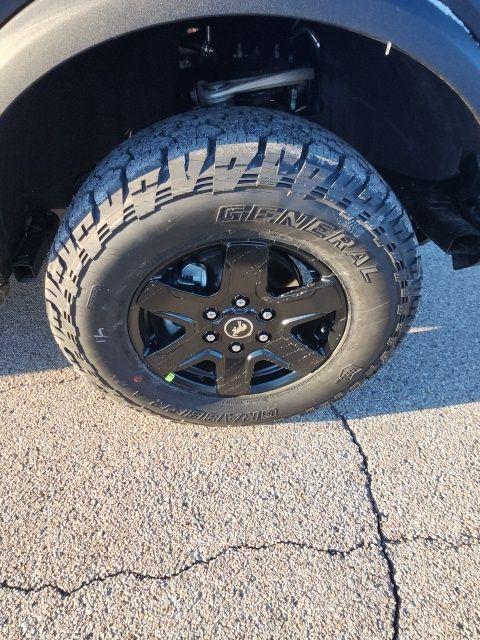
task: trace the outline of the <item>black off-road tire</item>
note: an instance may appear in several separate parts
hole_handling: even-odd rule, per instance
[[[414,232],[401,204],[377,172],[355,150],[324,129],[299,118],[265,109],[236,107],[194,110],[151,126],[124,142],[96,167],[74,199],[51,250],[46,280],[46,298],[51,329],[62,351],[81,373],[105,390],[137,406],[173,419],[201,423],[260,423],[297,414],[336,399],[368,378],[385,362],[410,326],[420,297],[421,271]],[[262,238],[302,248],[329,266],[344,286],[350,316],[341,343],[321,368],[305,378],[272,392],[233,397],[201,396],[175,387],[149,369],[132,346],[127,325],[128,308],[139,284],[168,256],[214,238],[250,238]]]

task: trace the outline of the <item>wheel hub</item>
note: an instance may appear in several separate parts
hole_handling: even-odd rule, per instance
[[[305,276],[301,277],[292,256],[288,257],[291,274],[282,276],[283,286],[275,287],[275,270],[271,263],[279,249],[262,242],[228,242],[220,248],[213,267],[206,258],[195,256],[196,269],[205,260],[204,270],[216,284],[210,290],[207,278],[193,284],[185,282],[185,275],[192,269],[172,266],[162,270],[141,287],[131,308],[129,325],[134,346],[147,365],[163,378],[199,391],[208,391],[223,396],[238,396],[277,388],[313,372],[328,359],[343,333],[347,313],[345,296],[337,279],[326,267],[319,271],[304,265]]]
[[[253,333],[255,324],[253,320],[243,315],[244,316],[236,316],[228,318],[223,325],[223,331],[226,336],[234,340],[243,340],[249,338]]]

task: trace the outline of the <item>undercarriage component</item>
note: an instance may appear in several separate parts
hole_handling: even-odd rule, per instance
[[[413,212],[416,221],[422,230],[431,240],[452,257],[453,268],[456,270],[473,266],[480,262],[480,229],[475,227],[461,215],[460,211],[453,200],[449,196],[445,197],[433,188],[424,200],[424,204]]]
[[[237,94],[244,93],[248,93],[281,87],[296,86],[301,85],[314,79],[315,73],[313,69],[309,68],[299,68],[286,71],[250,78],[243,78],[227,81],[217,81],[213,82],[201,81],[197,82],[192,93],[192,100],[199,105],[213,105],[226,102]]]
[[[392,174],[386,177],[397,193],[420,232],[452,257],[453,268],[456,270],[473,266],[480,262],[480,230],[479,199],[480,193],[474,194],[476,175],[472,168],[470,174],[463,173],[455,179],[441,182],[434,182],[412,179]],[[473,167],[475,163],[469,160],[468,166]]]
[[[18,281],[24,281],[32,279],[36,277],[46,256],[58,226],[58,219],[53,213],[47,212],[37,212],[30,219],[18,248],[17,255],[13,262],[13,273]]]
[[[179,59],[181,98],[186,108],[192,105],[212,106],[226,103],[245,106],[263,106],[293,113],[314,114],[319,113],[320,53],[320,41],[313,28],[298,21],[266,36],[253,27],[251,32],[232,32],[231,38],[225,39],[225,34],[209,25],[202,27],[193,25],[184,32],[179,44]]]
[[[0,305],[4,302],[8,294],[9,290],[9,281],[12,273],[10,261],[7,259],[3,260],[0,260]]]
[[[209,57],[216,55],[212,46],[211,35],[211,26],[207,25],[205,30],[206,38],[202,45],[201,50],[201,55]]]
[[[8,295],[9,291],[9,281],[4,279],[0,278],[0,307],[6,299]]]
[[[456,180],[456,199],[460,207],[465,218],[475,226],[480,228],[480,154],[476,155],[472,154],[463,161],[460,168],[460,174]]]

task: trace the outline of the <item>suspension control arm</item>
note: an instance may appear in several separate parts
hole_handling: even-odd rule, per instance
[[[218,81],[214,82],[202,81],[197,82],[192,92],[192,98],[198,105],[213,105],[225,102],[238,93],[247,93],[255,91],[280,87],[300,85],[307,81],[314,79],[315,73],[312,68],[299,68],[282,72],[248,78],[244,78],[227,81]]]

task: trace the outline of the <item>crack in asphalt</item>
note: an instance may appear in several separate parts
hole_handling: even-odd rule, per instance
[[[424,543],[441,544],[443,549],[449,549],[457,551],[462,548],[467,547],[471,547],[480,544],[480,536],[464,533],[460,535],[463,539],[456,542],[439,536],[419,535],[414,535],[410,537],[404,536],[394,539],[386,538],[387,544],[395,545],[410,544],[419,542]]]
[[[131,577],[141,581],[148,580],[163,582],[168,582],[198,566],[208,565],[231,552],[254,551],[263,551],[279,546],[291,546],[326,554],[332,557],[337,556],[344,558],[357,550],[374,548],[381,549],[380,544],[362,542],[350,548],[344,550],[336,548],[320,548],[312,544],[286,540],[282,540],[271,543],[267,543],[260,545],[243,544],[226,547],[216,554],[205,559],[201,558],[169,574],[155,575],[128,569],[122,569],[100,575],[84,581],[74,588],[69,590],[54,583],[47,583],[34,587],[10,584],[7,580],[0,581],[0,588],[19,592],[26,595],[40,592],[50,589],[58,593],[63,598],[70,596],[94,584],[99,583],[122,576]],[[480,543],[480,537],[469,534],[462,534],[463,540],[456,543],[445,538],[423,535],[415,535],[411,537],[401,536],[397,539],[384,537],[386,544],[395,545],[406,545],[419,542],[424,543],[442,543],[444,549],[458,550],[463,547],[471,547]]]
[[[394,608],[392,616],[393,633],[392,640],[398,640],[399,636],[399,630],[401,603],[398,585],[396,581],[396,572],[393,560],[388,549],[388,539],[383,530],[382,513],[374,496],[372,486],[372,476],[370,471],[368,458],[359,441],[354,430],[349,424],[347,418],[331,403],[330,408],[335,417],[340,420],[342,425],[358,452],[361,459],[361,467],[365,480],[365,491],[373,513],[375,518],[380,550],[385,562],[387,568],[390,586],[394,602]]]
[[[280,540],[275,542],[258,545],[246,544],[234,545],[226,547],[214,555],[207,558],[199,558],[171,573],[162,575],[155,575],[129,569],[121,569],[85,580],[76,587],[69,590],[54,583],[47,583],[34,587],[10,584],[7,580],[0,581],[0,588],[19,592],[26,595],[40,592],[50,589],[56,592],[64,598],[72,595],[83,589],[88,587],[95,583],[105,582],[106,580],[123,576],[132,577],[140,581],[147,580],[167,582],[185,573],[198,566],[207,566],[230,552],[255,551],[262,551],[281,546],[290,546],[319,553],[326,554],[331,557],[339,556],[343,558],[356,551],[378,545],[371,543],[361,542],[354,546],[347,549],[329,548],[321,548],[311,544],[287,540]]]

